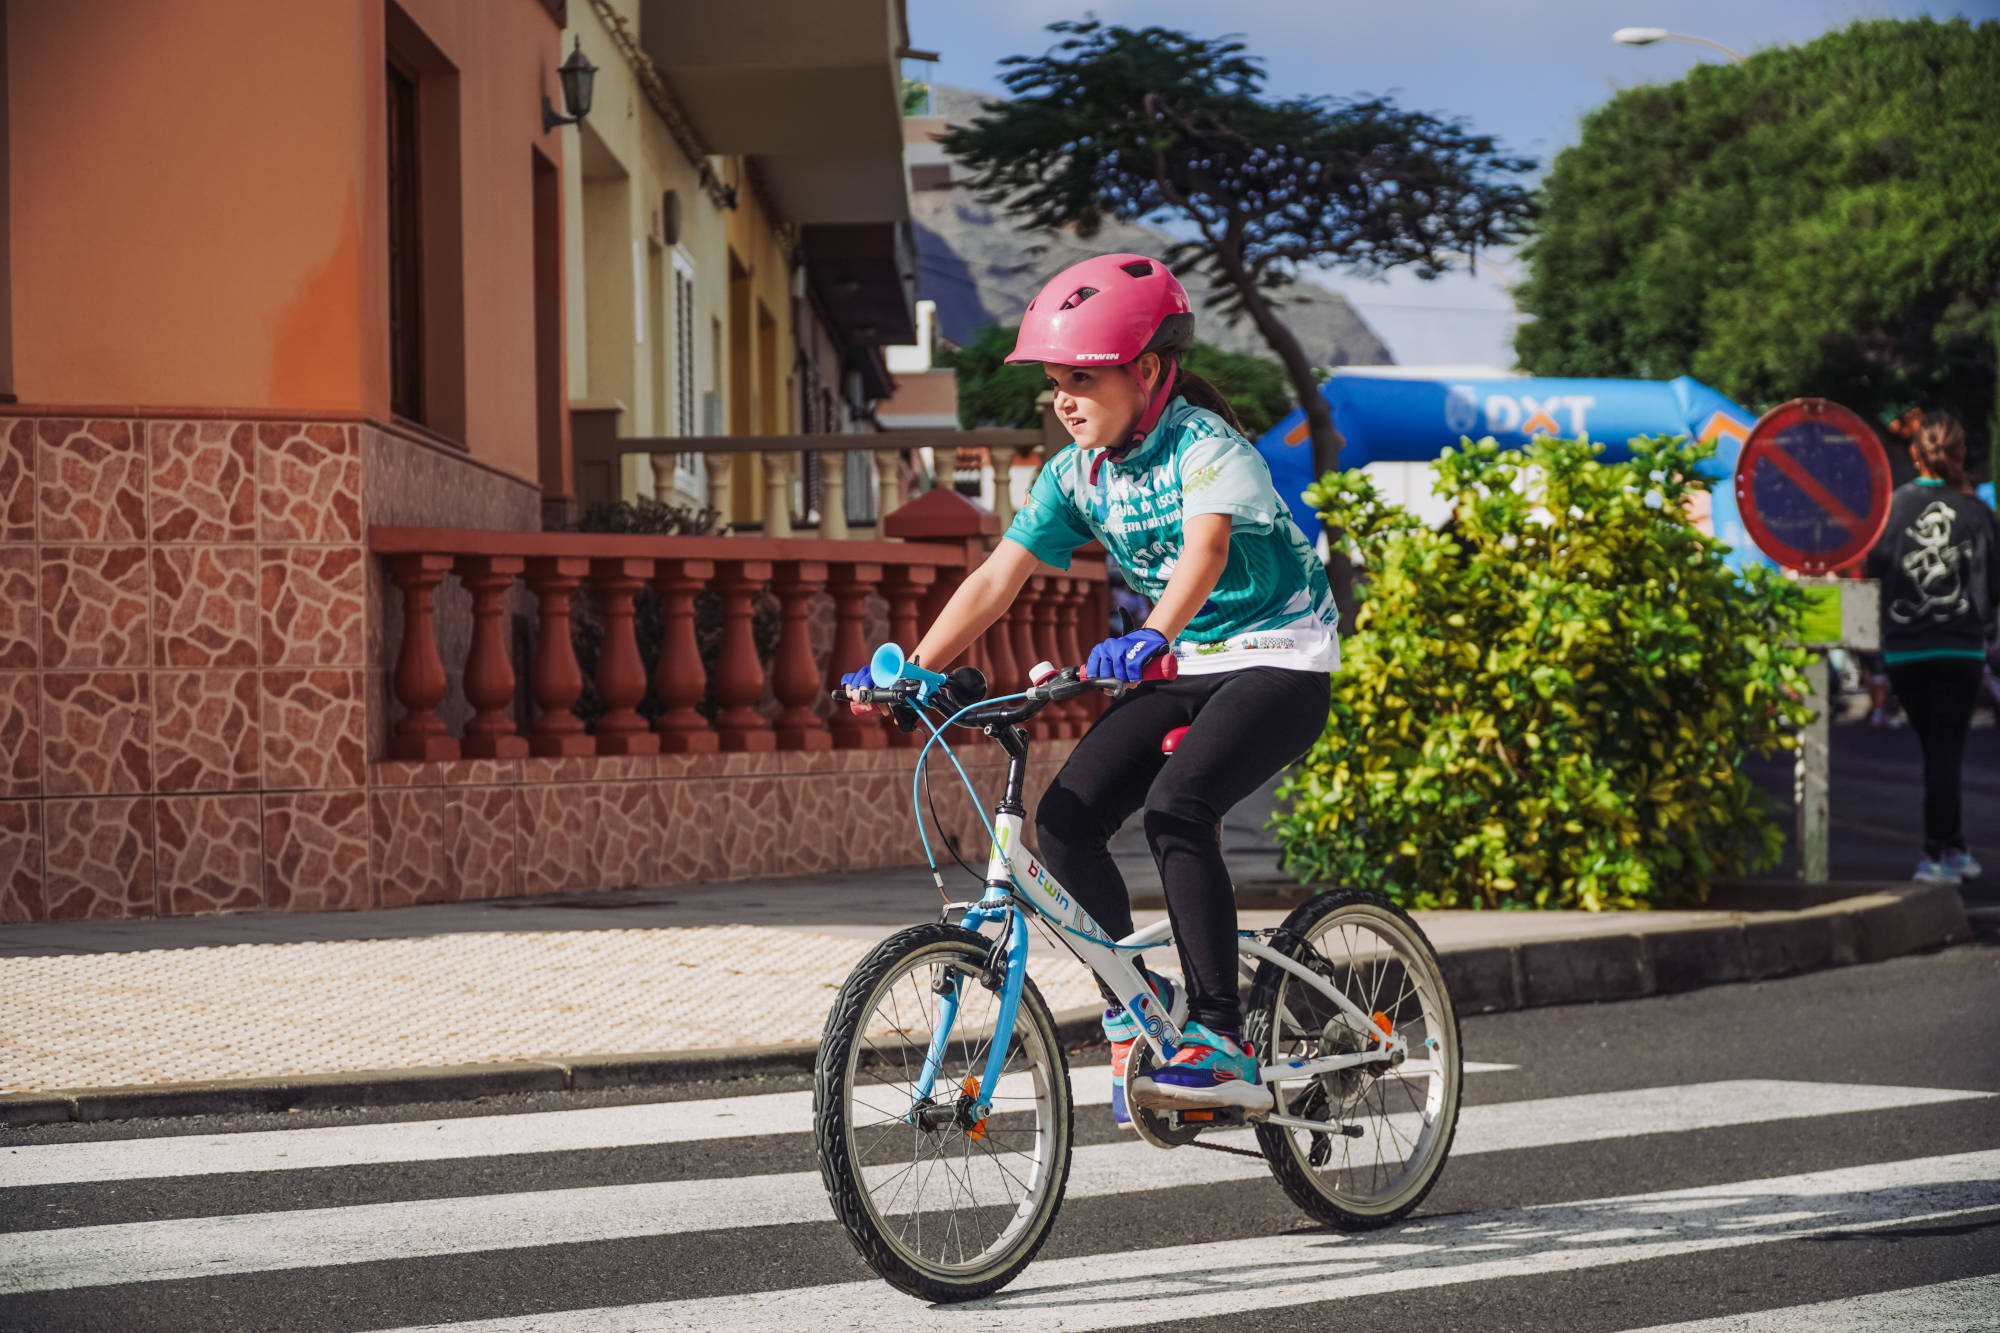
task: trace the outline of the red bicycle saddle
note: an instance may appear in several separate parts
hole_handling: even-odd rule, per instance
[[[1173,729],[1166,733],[1161,742],[1161,750],[1163,754],[1172,755],[1188,731],[1189,726],[1182,726]]]

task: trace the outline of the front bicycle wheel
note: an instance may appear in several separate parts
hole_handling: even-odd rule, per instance
[[[892,1286],[925,1300],[950,1302],[991,1294],[1018,1275],[1044,1243],[1060,1206],[1069,1173],[1073,1120],[1067,1065],[1049,1009],[1028,979],[1010,1031],[996,1035],[1001,996],[985,985],[991,941],[970,930],[940,923],[906,929],[877,946],[848,977],[829,1015],[815,1068],[814,1110],[817,1157],[836,1214],[864,1259]],[[994,1040],[1005,1042],[1006,1058],[986,1119],[971,1116]],[[930,1091],[919,1097],[922,1073],[951,995],[958,1005]]]
[[[1456,1130],[1462,1080],[1462,1057],[1457,1020],[1437,957],[1420,928],[1401,908],[1373,893],[1345,889],[1317,896],[1295,909],[1272,941],[1273,947],[1306,966],[1369,1017],[1407,1038],[1407,1057],[1402,1065],[1366,1064],[1279,1085],[1278,1112],[1339,1127],[1331,1132],[1264,1123],[1256,1129],[1261,1149],[1286,1194],[1314,1219],[1347,1231],[1381,1228],[1409,1214],[1430,1191],[1444,1165]],[[1259,967],[1244,1032],[1266,1064],[1360,1053],[1375,1045],[1375,1033],[1302,978],[1267,961]]]

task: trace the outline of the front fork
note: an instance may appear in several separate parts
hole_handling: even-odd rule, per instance
[[[996,920],[1004,922],[1005,959],[1000,988],[1000,1006],[982,1074],[977,1085],[977,1101],[969,1118],[975,1123],[987,1118],[1005,1065],[1026,976],[1029,941],[1022,909],[1009,900],[989,898],[965,913],[959,925],[974,931]],[[939,1020],[924,1061],[907,1120],[915,1123],[921,1109],[928,1104],[943,1064],[958,1012],[963,974],[952,970],[941,979]]]

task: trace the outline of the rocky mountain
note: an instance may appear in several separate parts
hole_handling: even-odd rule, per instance
[[[953,342],[963,342],[984,323],[1016,324],[1025,306],[1049,275],[1092,254],[1119,251],[1161,254],[1173,243],[1166,233],[1147,226],[1110,222],[1088,241],[1068,232],[1030,232],[1014,227],[1003,212],[982,203],[953,178],[959,173],[933,146],[920,144],[911,151],[912,209],[920,262],[919,295],[937,302],[940,331]],[[1304,279],[1282,294],[1283,315],[1316,365],[1389,365],[1395,358],[1344,298]],[[1196,303],[1201,339],[1228,351],[1269,356],[1269,348],[1247,319],[1231,325],[1203,307],[1208,285],[1198,277],[1187,284]],[[933,110],[948,124],[968,123],[988,96],[942,85],[933,88]]]

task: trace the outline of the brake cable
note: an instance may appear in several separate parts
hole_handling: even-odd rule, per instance
[[[960,856],[957,846],[958,840],[945,829],[935,805],[935,796],[926,763],[922,774],[925,797],[930,810],[933,826],[959,866],[983,889],[985,880]],[[937,890],[948,903],[951,898],[940,883]]]

